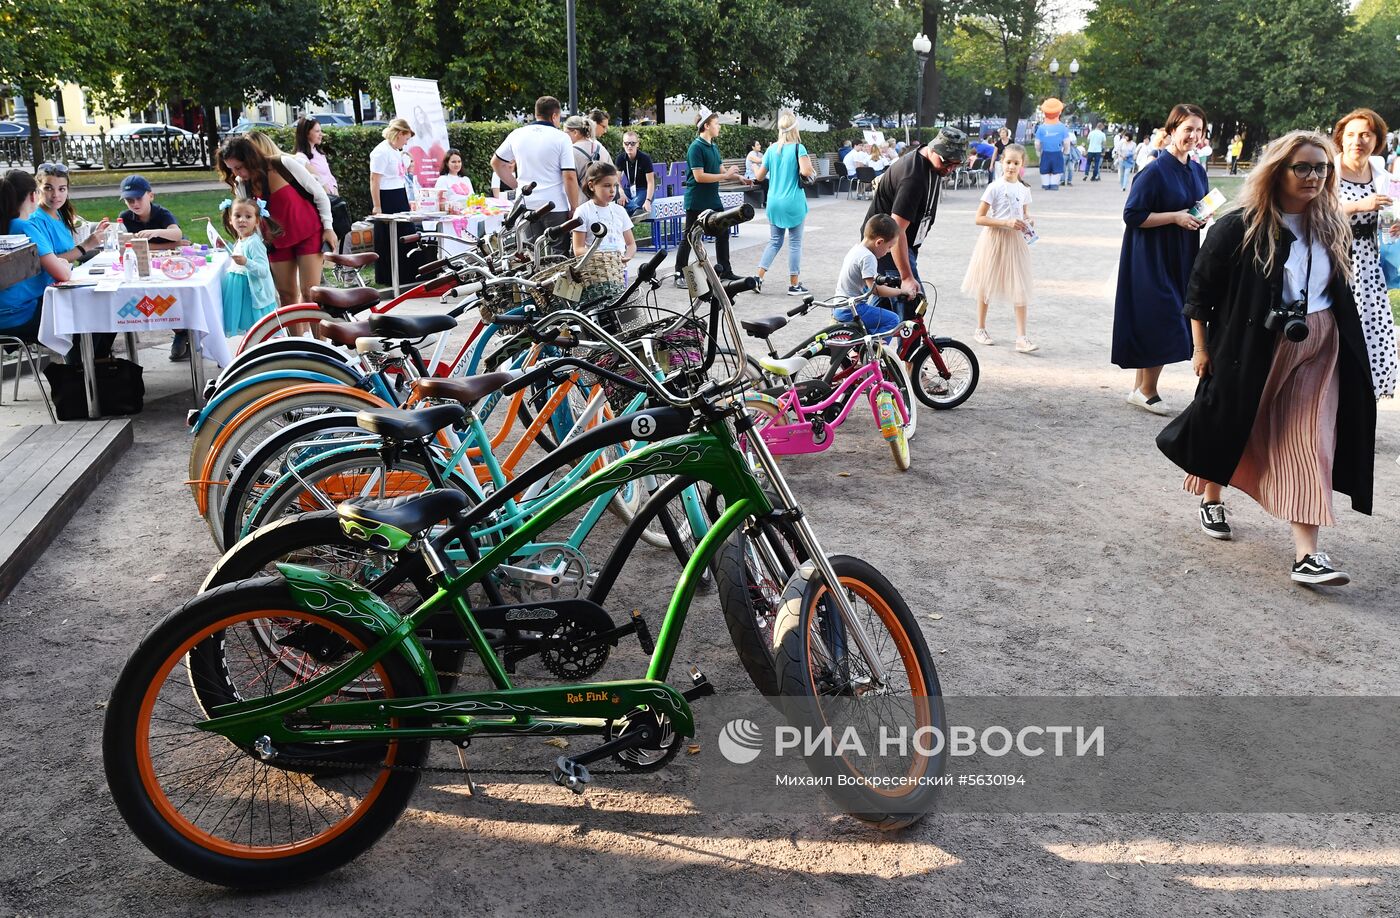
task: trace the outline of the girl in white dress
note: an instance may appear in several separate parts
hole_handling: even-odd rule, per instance
[[[1029,354],[1039,348],[1028,338],[1026,325],[1027,305],[1032,294],[1032,284],[1029,245],[1034,238],[1034,222],[1029,215],[1030,191],[1022,178],[1026,157],[1025,147],[1013,143],[1005,148],[1002,159],[1002,175],[984,190],[975,223],[984,228],[976,243],[961,289],[978,300],[978,323],[973,340],[989,346],[995,343],[985,327],[989,304],[993,297],[1008,299],[1013,304],[1017,330],[1016,351]]]

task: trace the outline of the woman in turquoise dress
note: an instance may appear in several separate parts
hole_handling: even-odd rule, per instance
[[[814,175],[814,168],[806,149],[801,143],[795,115],[785,110],[778,119],[778,139],[763,156],[763,164],[755,170],[755,181],[768,181],[766,212],[770,227],[770,242],[762,254],[758,268],[756,289],[760,292],[767,271],[776,258],[786,238],[788,249],[789,283],[788,294],[796,296],[806,295],[809,291],[800,281],[800,269],[804,224],[808,208],[805,191],[799,178]]]
[[[224,329],[226,335],[240,335],[278,306],[278,297],[260,227],[261,221],[268,220],[265,203],[259,200],[240,199],[236,201],[226,199],[221,206],[225,225],[237,238],[231,250],[232,262],[222,280],[221,289]]]

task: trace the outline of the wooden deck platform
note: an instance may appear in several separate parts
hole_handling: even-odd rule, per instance
[[[17,427],[7,436],[0,434],[0,599],[6,597],[117,460],[132,444],[131,422],[125,418],[102,421],[70,422],[54,425]]]

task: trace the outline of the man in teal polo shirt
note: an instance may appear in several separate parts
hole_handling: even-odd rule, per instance
[[[682,238],[677,250],[674,279],[676,287],[686,287],[683,271],[690,257],[689,232],[699,215],[707,210],[723,210],[719,188],[720,184],[727,181],[741,181],[752,184],[743,178],[737,167],[724,168],[717,143],[720,127],[718,114],[701,107],[697,138],[690,145],[687,152],[688,177],[685,181],[684,205],[686,214]],[[715,267],[722,280],[737,280],[729,267],[729,236],[726,231],[715,238]]]

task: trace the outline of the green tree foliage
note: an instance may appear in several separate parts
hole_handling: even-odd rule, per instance
[[[140,7],[128,10],[128,18],[139,18],[140,41],[124,41],[121,77],[113,98],[130,108],[143,108],[154,100],[193,100],[202,105],[207,138],[212,148],[216,141],[214,107],[239,109],[247,102],[276,98],[296,103],[319,95],[327,82],[323,62],[311,51],[321,42],[320,0],[144,0]],[[139,30],[133,21],[131,35]]]
[[[974,64],[979,65],[988,86],[995,86],[1005,91],[1008,105],[1007,126],[1014,132],[1024,106],[1034,59],[1038,58],[1051,36],[1051,20],[1054,8],[1053,0],[978,0],[958,25],[959,32],[977,40],[981,50]]]
[[[1345,0],[1099,0],[1084,31],[1090,43],[1081,80],[1089,99],[1111,117],[1147,128],[1160,123],[1174,103],[1189,101],[1204,106],[1213,123],[1224,126],[1227,133],[1243,127],[1252,143],[1294,128],[1329,128],[1337,116],[1358,104],[1378,104],[1393,97],[1387,85],[1384,96],[1368,74],[1375,66],[1373,52],[1383,44],[1374,35],[1368,40]],[[1394,72],[1394,30],[1390,36],[1390,71],[1376,71],[1386,79]]]
[[[69,81],[81,83],[94,96],[111,90],[114,81],[117,32],[113,27],[113,4],[107,0],[3,0],[0,4],[0,86],[8,87],[10,93],[24,99],[28,112],[35,113],[35,99],[53,94],[54,87]],[[30,117],[33,163],[38,164],[42,160],[37,117]]]

